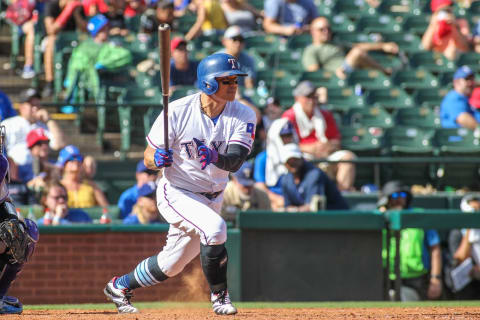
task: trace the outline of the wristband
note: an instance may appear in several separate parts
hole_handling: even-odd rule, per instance
[[[441,280],[442,279],[441,275],[430,275],[430,278],[433,279],[437,279]]]

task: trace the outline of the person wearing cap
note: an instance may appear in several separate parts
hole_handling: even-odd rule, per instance
[[[41,202],[45,215],[36,221],[38,225],[66,225],[76,223],[91,223],[93,222],[90,216],[83,210],[74,208],[74,210],[68,206],[68,196],[66,188],[60,183],[57,181],[53,180],[48,183],[42,193]]]
[[[253,179],[253,164],[250,162],[245,162],[237,172],[231,174],[231,180],[228,182],[224,192],[224,200],[221,212],[222,217],[227,221],[235,221],[237,212],[250,210],[260,210],[271,211],[271,206],[269,198],[266,192],[254,186],[255,182]]]
[[[477,120],[480,113],[471,106],[469,100],[475,87],[475,76],[473,70],[467,66],[462,66],[455,71],[453,78],[453,88],[443,99],[440,106],[440,114],[441,126],[444,128],[458,128],[462,127],[474,130],[478,127],[479,123]]]
[[[68,194],[68,206],[74,208],[85,208],[98,206],[107,207],[109,204],[102,190],[92,181],[85,178],[82,169],[82,163],[84,158],[77,147],[73,145],[68,145],[60,151],[56,164],[57,166],[63,170],[63,175],[61,179],[61,182],[67,190]]]
[[[170,65],[170,87],[171,93],[174,91],[176,86],[194,86],[197,79],[196,75],[196,71],[198,66],[198,62],[189,60],[187,48],[187,41],[180,37],[176,37],[172,39],[170,47],[171,47],[171,56],[172,54]]]
[[[169,24],[175,31],[175,26],[174,5],[173,0],[157,0],[159,1],[154,1],[154,6],[156,10],[156,19],[157,25],[166,24],[164,23]]]
[[[49,144],[50,139],[47,137],[43,128],[38,128],[31,130],[27,136],[27,145],[33,158],[32,167],[34,177],[27,184],[28,188],[34,192],[39,197],[39,196],[45,187],[48,181],[52,179],[59,179],[61,175],[59,169],[54,164],[49,161],[49,155],[50,151]]]
[[[284,199],[285,211],[301,212],[330,210],[349,210],[348,205],[333,181],[320,169],[313,164],[305,160],[297,144],[293,143],[288,143],[282,148],[281,159],[288,171],[282,180],[282,191]]]
[[[479,258],[480,248],[480,229],[473,229],[455,229],[450,231],[448,237],[448,245],[449,253],[445,270],[445,283],[447,287],[453,291],[453,297],[457,300],[476,300],[480,299],[480,262]],[[452,280],[451,271],[467,260],[470,260],[474,263],[469,273],[471,281],[460,289],[456,288]],[[460,208],[463,212],[476,214],[480,213],[480,194],[471,192],[464,195],[461,200],[460,204]]]
[[[246,88],[253,88],[256,76],[256,71],[255,62],[253,58],[245,51],[245,42],[243,34],[245,32],[238,26],[230,26],[225,32],[223,36],[222,43],[225,48],[219,51],[220,52],[226,53],[235,57],[239,61],[241,70],[248,75],[245,79],[239,79],[240,86],[244,86]]]
[[[143,159],[137,163],[135,178],[136,178],[136,184],[129,188],[124,191],[120,196],[118,202],[118,206],[120,210],[120,214],[119,218],[124,218],[131,212],[133,207],[137,201],[139,188],[145,184],[156,180],[158,176],[156,171],[148,169],[145,165]]]
[[[86,31],[87,23],[81,1],[75,0],[52,0],[46,2],[44,23],[47,36],[46,46],[44,54],[45,85],[42,91],[42,97],[50,97],[53,93],[54,67],[55,42],[59,33],[63,31],[74,31],[78,29],[80,31]]]
[[[469,39],[471,38],[468,22],[464,19],[458,19],[454,16],[453,9],[453,0],[432,0],[430,4],[432,13],[428,27],[423,35],[421,42],[423,49],[430,50],[443,53],[446,58],[453,61],[457,58],[460,53],[469,51],[470,49]]]
[[[291,0],[287,1],[283,0],[266,0],[264,6],[264,16],[263,27],[266,33],[288,36],[296,35],[308,32],[311,23],[318,15],[318,10],[313,1],[311,0]]]
[[[20,181],[27,182],[33,178],[32,164],[33,158],[27,144],[27,136],[30,131],[37,128],[43,128],[46,136],[50,139],[50,146],[53,150],[57,150],[61,148],[65,145],[64,135],[61,129],[55,120],[51,119],[49,112],[45,109],[40,107],[40,95],[37,90],[30,88],[21,92],[19,99],[19,115],[4,120],[1,124],[5,126],[7,137],[5,145],[8,156],[11,157],[18,167]]]
[[[399,50],[398,45],[392,42],[360,43],[354,43],[352,47],[347,53],[347,49],[332,42],[333,34],[328,19],[324,17],[318,17],[311,23],[310,32],[312,36],[312,44],[306,47],[302,56],[302,63],[305,70],[309,72],[320,70],[320,69],[329,71],[335,74],[339,79],[345,79],[353,70],[362,68],[379,70],[386,74],[391,74],[393,69],[384,67],[367,54],[370,51],[379,50],[386,53],[397,54]]]
[[[318,100],[317,89],[313,83],[309,81],[301,81],[293,91],[295,99],[294,105],[289,109],[285,111],[282,117],[286,118],[293,124],[299,139],[299,144],[301,151],[314,159],[319,159],[324,158],[334,161],[343,160],[347,161],[355,159],[354,153],[347,150],[340,150],[341,135],[334,118],[330,111],[322,109],[318,106]],[[321,164],[323,169],[328,173],[330,177],[336,181],[338,188],[342,191],[352,191],[355,178],[355,165],[350,162],[340,162],[338,163]]]
[[[196,7],[197,20],[187,33],[184,38],[187,40],[191,40],[200,35],[201,34],[208,36],[211,35],[221,35],[228,26],[223,10],[220,4],[219,0],[193,0],[193,2]]]
[[[442,291],[442,254],[440,244],[440,239],[437,231],[431,229],[407,228],[400,231],[400,273],[402,289],[400,295],[402,301],[431,300],[440,298]],[[390,211],[407,210],[417,210],[411,207],[413,196],[409,187],[402,182],[397,180],[393,180],[386,183],[381,190],[377,204],[378,210],[383,213]],[[384,246],[382,256],[386,264],[387,252],[386,244],[389,243],[390,249],[390,265],[389,276],[391,281],[395,281],[395,238],[392,236],[387,242],[386,233],[384,233]]]
[[[157,185],[152,181],[150,181],[141,186],[138,190],[138,198],[137,203],[133,206],[132,211],[128,216],[123,219],[123,224],[143,224],[162,223],[166,223],[161,217],[156,204],[156,191]]]

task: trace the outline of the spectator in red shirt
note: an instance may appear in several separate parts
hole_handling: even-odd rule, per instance
[[[289,109],[285,111],[282,117],[287,118],[294,126],[298,136],[301,151],[306,155],[314,159],[320,159],[325,158],[329,160],[352,160],[356,157],[351,151],[345,150],[340,150],[341,135],[336,124],[334,117],[329,111],[319,108],[317,104],[318,102],[317,89],[311,81],[301,81],[293,92],[295,99],[295,104]],[[355,175],[355,167],[353,163],[345,162],[334,164],[321,164],[320,167],[332,177],[332,179],[336,180],[337,186],[341,191],[346,191],[353,190],[353,186]]]

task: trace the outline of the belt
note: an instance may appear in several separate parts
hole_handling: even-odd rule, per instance
[[[222,189],[221,191],[215,192],[209,192],[211,193],[203,192],[198,192],[198,194],[202,195],[209,199],[210,200],[214,199],[220,195],[223,191]]]

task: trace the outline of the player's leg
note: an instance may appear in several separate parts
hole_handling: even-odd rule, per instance
[[[210,200],[203,196],[196,193],[176,189],[172,187],[167,183],[160,183],[156,198],[159,199],[159,209],[166,220],[174,222],[180,220],[191,225],[198,234],[200,238],[200,255],[202,264],[202,268],[211,289],[211,300],[213,304],[214,311],[218,314],[234,314],[238,311],[232,304],[230,300],[227,288],[227,278],[226,280],[228,256],[225,244],[227,237],[227,230],[226,223],[219,214],[222,202],[222,196]]]
[[[17,275],[22,269],[23,265],[19,264],[12,264],[8,262],[8,256],[5,254],[0,254],[0,314],[21,314],[23,310],[23,306],[22,305],[17,298],[6,295],[13,281],[16,279]]]

